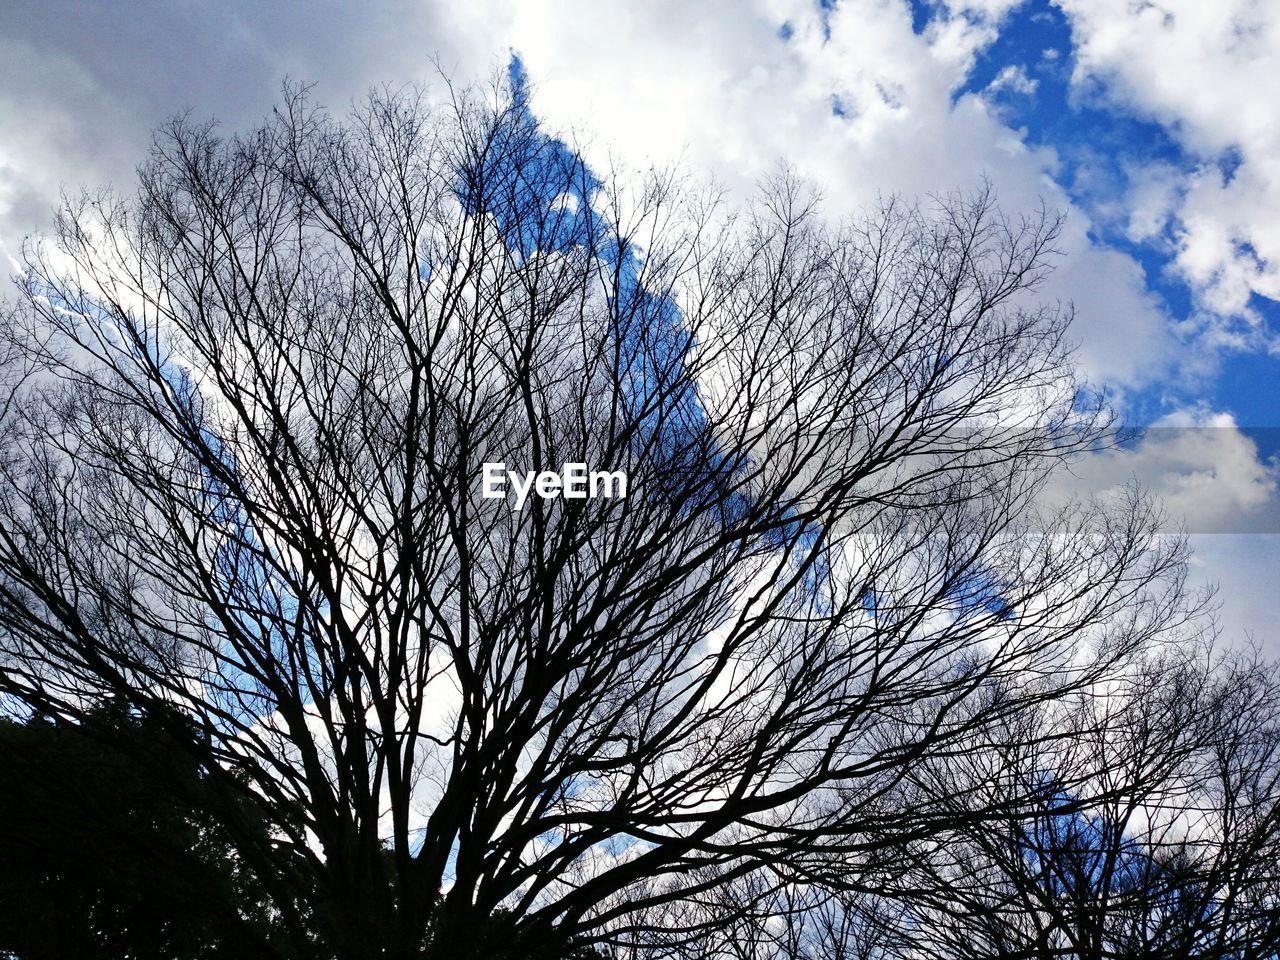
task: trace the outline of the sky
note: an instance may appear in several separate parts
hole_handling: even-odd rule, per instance
[[[1274,90],[1280,61],[1280,5],[1269,0],[727,0],[622,2],[603,0],[391,0],[260,3],[256,0],[85,3],[80,0],[7,0],[0,40],[0,258],[15,268],[24,239],[46,227],[60,192],[108,184],[127,191],[156,126],[180,110],[219,121],[227,132],[246,128],[268,114],[286,78],[315,83],[315,97],[337,111],[375,86],[482,82],[518,64],[529,81],[531,107],[547,130],[568,141],[596,169],[672,164],[726,188],[730,202],[748,202],[758,181],[786,165],[819,186],[831,217],[853,215],[891,193],[912,197],[972,189],[986,177],[1010,215],[1045,205],[1067,213],[1059,266],[1041,295],[1073,306],[1081,367],[1140,435],[1124,449],[1082,460],[1061,483],[1078,494],[1104,493],[1136,477],[1191,535],[1193,578],[1218,585],[1224,640],[1253,639],[1280,656],[1280,418],[1280,114]]]

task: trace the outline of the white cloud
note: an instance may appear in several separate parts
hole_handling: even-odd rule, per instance
[[[1190,584],[1193,588],[1214,587],[1217,591],[1217,617],[1225,646],[1236,646],[1248,640],[1256,641],[1271,658],[1280,657],[1280,638],[1274,626],[1280,621],[1280,592],[1276,588],[1276,571],[1280,569],[1280,533],[1254,533],[1229,535],[1200,534],[1191,536]]]
[[[1163,418],[1146,431],[1134,446],[1085,457],[1054,477],[1053,486],[1044,495],[1045,506],[1052,507],[1071,497],[1082,499],[1120,494],[1135,481],[1164,508],[1172,531],[1186,530],[1191,548],[1188,585],[1190,589],[1216,588],[1216,616],[1225,646],[1236,646],[1252,638],[1272,656],[1280,655],[1280,639],[1273,627],[1280,619],[1280,592],[1275,589],[1276,570],[1280,570],[1280,464],[1261,459],[1255,442],[1239,429],[1231,415],[1189,408]]]
[[[1280,6],[1266,0],[1153,0],[1120,14],[1112,0],[1057,0],[1071,22],[1077,57],[1074,81],[1079,92],[1098,96],[1115,107],[1161,123],[1202,166],[1183,174],[1176,203],[1177,269],[1193,284],[1206,309],[1245,318],[1253,346],[1263,333],[1247,304],[1251,293],[1280,299],[1280,124],[1275,123],[1275,78],[1280,65]],[[1234,156],[1239,166],[1227,177],[1217,161]],[[1149,172],[1157,182],[1167,179],[1168,170],[1162,167]],[[1154,225],[1140,216],[1136,225],[1140,233]],[[1140,186],[1148,201],[1152,190]]]
[[[0,242],[12,253],[17,236],[42,224],[60,184],[129,183],[154,125],[186,105],[199,117],[216,114],[233,130],[262,117],[277,98],[282,76],[319,81],[317,98],[337,110],[372,84],[434,79],[433,54],[461,84],[501,67],[513,50],[521,56],[535,85],[534,108],[551,128],[577,132],[593,165],[680,162],[696,175],[713,174],[740,202],[782,160],[823,185],[831,212],[852,213],[888,191],[912,196],[974,186],[985,173],[1011,213],[1034,208],[1041,199],[1070,213],[1060,247],[1066,255],[1042,296],[1075,303],[1083,359],[1091,376],[1131,388],[1167,378],[1186,352],[1132,257],[1092,243],[1089,220],[1059,186],[1055,151],[1030,147],[983,95],[956,96],[978,53],[994,40],[1002,18],[1019,0],[954,2],[918,36],[903,0],[840,0],[825,20],[812,0],[711,0],[695,5],[668,0],[642,4],[603,0],[394,1],[380,11],[326,0],[303,15],[239,0],[198,16],[189,8],[140,3],[128,16],[113,16],[64,0],[36,8],[33,0],[17,0],[0,51]],[[1135,173],[1125,221],[1132,240],[1155,240],[1173,224],[1175,267],[1194,283],[1206,308],[1245,315],[1229,332],[1198,320],[1200,340],[1243,346],[1258,330],[1245,305],[1250,291],[1280,296],[1280,125],[1273,123],[1280,6],[1244,0],[1164,0],[1124,13],[1110,0],[1060,0],[1078,40],[1076,84],[1162,123],[1206,164],[1191,175],[1165,164]],[[1195,416],[1196,441],[1153,440],[1095,469],[1139,474],[1194,524],[1231,523],[1269,509],[1275,480],[1232,424],[1209,430]],[[993,83],[994,89],[1033,94],[1025,69],[1009,67]],[[1227,183],[1213,162],[1227,150],[1238,150],[1241,164]]]
[[[1126,235],[1133,241],[1159,243],[1170,225],[1182,198],[1183,174],[1172,164],[1154,163],[1141,168],[1133,166],[1127,170],[1130,186],[1124,205],[1127,213]]]
[[[1076,302],[1075,337],[1083,342],[1082,359],[1091,377],[1135,387],[1168,374],[1180,350],[1158,301],[1146,292],[1141,270],[1129,256],[1090,243],[1089,221],[1054,180],[1058,161],[1054,151],[1029,148],[1019,131],[1011,130],[984,95],[957,95],[978,52],[994,39],[998,18],[1012,3],[976,4],[964,14],[935,17],[921,36],[914,33],[908,6],[896,0],[842,0],[823,22],[816,4],[803,0],[713,1],[693,6],[666,1],[640,5],[566,0],[534,0],[516,5],[490,0],[471,7],[486,22],[506,26],[490,43],[519,53],[535,85],[533,106],[553,129],[590,132],[584,152],[598,168],[614,157],[631,164],[681,162],[696,174],[712,173],[740,203],[781,160],[822,186],[829,210],[838,216],[860,210],[887,192],[912,196],[974,187],[984,175],[990,177],[1006,210],[1017,214],[1045,203],[1070,212],[1061,270],[1043,291],[1047,299]],[[1031,82],[1024,72],[1008,74],[998,86],[1024,90]]]
[[[1028,96],[1034,94],[1038,87],[1038,80],[1028,76],[1024,66],[1020,65],[1006,65],[988,86],[987,90],[993,93],[1007,90],[1014,93]]]
[[[136,165],[144,158],[154,127],[187,108],[197,120],[216,117],[227,135],[260,121],[278,100],[284,78],[317,82],[316,99],[337,111],[373,86],[435,79],[434,55],[464,82],[501,65],[501,50],[476,61],[469,51],[479,49],[450,5],[391,0],[374,8],[331,0],[284,6],[236,0],[211,6],[162,3],[154,0],[108,5],[81,4],[71,0],[9,0],[0,43],[0,252],[15,255],[25,234],[46,228],[62,186],[72,191],[109,184],[126,191],[134,186]]]
[[[284,75],[320,81],[316,96],[337,110],[372,84],[434,79],[433,55],[463,83],[501,67],[513,51],[521,56],[535,85],[534,108],[554,130],[576,131],[593,165],[679,162],[696,175],[714,175],[739,203],[782,161],[823,185],[830,211],[852,213],[892,191],[911,196],[971,187],[988,175],[1011,213],[1034,208],[1042,197],[1053,208],[1072,209],[1054,178],[1058,160],[1052,150],[1031,149],[982,95],[954,96],[1015,0],[978,0],[935,14],[922,36],[914,33],[909,6],[901,0],[840,0],[826,15],[810,0],[711,0],[698,6],[662,0],[646,4],[576,0],[481,0],[468,4],[398,0],[384,14],[367,16],[330,1],[306,19],[237,1],[205,23],[184,8],[159,8],[131,17],[131,27],[75,5],[16,17],[0,67],[0,125],[19,134],[6,140],[0,175],[0,244],[13,253],[19,235],[42,224],[61,184],[129,183],[154,125],[186,105],[199,117],[216,114],[234,131],[268,112]],[[1137,385],[1165,375],[1178,349],[1157,303],[1144,292],[1140,271],[1128,257],[1093,246],[1085,213],[1071,209],[1063,269],[1045,296],[1076,301],[1083,358],[1093,377]],[[1031,82],[1024,71],[1005,74],[996,86],[1024,90]]]
[[[1055,492],[1106,498],[1135,481],[1160,501],[1171,521],[1193,533],[1247,533],[1263,529],[1280,530],[1280,466],[1260,460],[1256,443],[1239,429],[1232,415],[1192,409],[1165,416],[1145,431],[1135,445],[1088,456],[1073,465],[1070,473],[1059,476]]]

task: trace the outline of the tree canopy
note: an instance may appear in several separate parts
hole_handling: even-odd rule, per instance
[[[596,173],[532,119],[519,86],[431,101],[416,93],[379,95],[338,120],[295,89],[261,128],[232,138],[182,117],[160,130],[134,196],[92,194],[68,203],[49,244],[31,247],[4,333],[14,397],[0,422],[0,692],[15,712],[46,716],[27,732],[90,730],[104,703],[128,710],[188,789],[172,830],[211,830],[237,932],[263,957],[521,957],[599,948],[697,955],[791,928],[801,957],[821,916],[907,934],[998,888],[1031,895],[1016,869],[974,892],[968,882],[1001,866],[994,844],[1048,842],[1039,823],[1097,823],[1099,805],[1160,794],[1176,770],[1111,746],[1197,729],[1211,702],[1189,680],[1206,654],[1199,600],[1184,589],[1185,548],[1141,497],[1041,510],[1036,496],[1061,462],[1108,440],[1109,414],[1077,376],[1065,335],[1069,314],[1034,297],[1052,261],[1057,218],[1003,216],[988,188],[916,204],[892,199],[854,222],[831,224],[806,185],[779,175],[740,211],[669,173]],[[481,496],[483,463],[538,472],[577,462],[627,475],[626,497],[506,501]],[[1274,819],[1274,776],[1256,802]],[[1140,707],[1166,702],[1178,728]]]

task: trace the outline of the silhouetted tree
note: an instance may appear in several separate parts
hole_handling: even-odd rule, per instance
[[[39,716],[22,723],[0,719],[0,897],[0,954],[25,960],[168,959],[273,956],[260,946],[277,940],[268,899],[238,862],[214,798],[206,795],[204,778],[189,749],[171,749],[166,727],[113,702],[90,711],[79,724]]]
[[[1040,753],[1031,737],[1007,738],[990,752],[1002,762],[981,778],[954,765],[936,782],[959,798],[973,792],[1007,794],[1006,779],[1040,783],[1042,803],[983,823],[967,821],[948,837],[905,842],[899,855],[904,868],[876,890],[842,890],[838,884],[799,884],[757,899],[750,888],[726,892],[717,930],[691,944],[686,956],[748,956],[756,960],[818,960],[822,958],[1117,960],[1273,958],[1280,950],[1280,687],[1275,667],[1241,654],[1215,659],[1194,644],[1150,661],[1142,673],[1076,718],[1073,752]],[[1070,772],[1090,774],[1067,787]],[[966,767],[975,753],[959,758]]]
[[[752,890],[740,914],[805,882],[845,903],[906,886],[904,851],[1039,809],[1043,779],[959,780],[1010,755],[1070,753],[1081,731],[1072,723],[1189,627],[1180,547],[1141,501],[1037,514],[1034,496],[1057,463],[1102,438],[1107,417],[1074,376],[1062,312],[1034,303],[1059,224],[1052,216],[1007,220],[986,190],[917,206],[894,201],[846,226],[826,226],[804,187],[779,177],[739,216],[666,174],[599,178],[533,122],[518,87],[430,106],[420,96],[380,95],[339,123],[294,91],[263,128],[230,140],[181,118],[161,131],[134,199],[97,195],[67,205],[51,247],[31,249],[7,328],[21,387],[4,420],[0,491],[0,692],[22,708],[74,720],[105,699],[162,720],[171,749],[202,770],[210,812],[295,946],[342,957],[531,956],[549,943],[690,944],[723,918],[727,891]],[[626,498],[497,500],[481,496],[481,465],[499,460],[522,472],[578,463],[627,474]],[[1096,770],[1064,771],[1062,814],[1089,804]],[[236,797],[270,819],[265,834],[235,820]]]

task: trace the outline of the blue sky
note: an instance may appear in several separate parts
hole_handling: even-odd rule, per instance
[[[1010,125],[1024,129],[1027,142],[1056,150],[1064,165],[1057,179],[1074,203],[1093,214],[1095,241],[1124,251],[1141,265],[1147,288],[1160,298],[1163,308],[1176,323],[1191,320],[1197,307],[1192,286],[1178,274],[1170,256],[1177,243],[1173,224],[1167,224],[1156,236],[1134,241],[1108,213],[1108,208],[1121,200],[1136,172],[1154,163],[1170,165],[1188,173],[1214,166],[1228,183],[1241,162],[1238,150],[1230,146],[1213,157],[1190,154],[1162,124],[1111,105],[1071,85],[1076,63],[1070,22],[1059,7],[1041,0],[1016,6],[1001,25],[997,39],[980,53],[960,93],[982,95],[1007,68],[1021,69],[1035,89],[1031,96],[1004,87],[992,95]],[[1280,452],[1275,430],[1267,429],[1280,423],[1280,358],[1264,348],[1224,351],[1218,375],[1192,392],[1175,383],[1156,383],[1130,398],[1127,414],[1135,424],[1160,417],[1171,403],[1203,402],[1217,410],[1229,411],[1269,457]],[[1263,320],[1268,339],[1280,332],[1280,304],[1255,292],[1248,304]],[[911,3],[916,32],[923,32],[938,11],[921,2]]]
[[[104,183],[127,187],[156,125],[183,107],[235,129],[257,122],[278,99],[284,77],[316,82],[316,97],[338,109],[376,85],[420,82],[441,93],[439,67],[461,84],[503,76],[514,55],[528,74],[531,110],[595,170],[675,164],[726,189],[729,203],[746,202],[757,182],[784,163],[819,186],[831,218],[855,215],[888,193],[911,197],[969,189],[987,177],[1011,216],[1044,203],[1067,214],[1059,269],[1041,295],[1074,306],[1082,370],[1108,391],[1130,424],[1159,426],[1125,451],[1078,465],[1076,492],[1101,492],[1137,477],[1194,533],[1193,574],[1222,586],[1225,630],[1263,636],[1280,616],[1280,472],[1280,128],[1272,90],[1280,70],[1280,5],[1262,0],[1153,0],[1138,5],[1092,0],[656,0],[641,4],[609,0],[380,0],[371,6],[319,0],[305,8],[234,0],[209,8],[142,0],[88,6],[72,0],[12,0],[0,53],[0,254],[16,258],[24,236],[45,226],[61,188]]]

